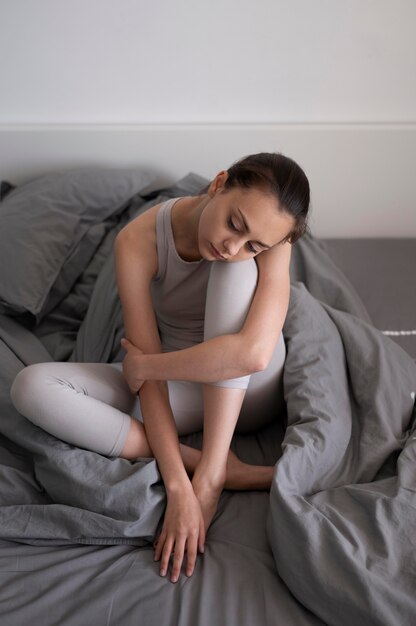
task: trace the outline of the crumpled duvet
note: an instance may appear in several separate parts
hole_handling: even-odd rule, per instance
[[[415,410],[416,364],[402,349],[360,318],[317,301],[301,283],[293,284],[290,310],[284,329],[288,351],[284,376],[284,386],[288,412],[288,424],[283,443],[283,455],[277,464],[270,499],[268,534],[279,573],[298,600],[327,623],[339,626],[356,625],[410,626],[416,624],[416,414]]]
[[[278,572],[294,596],[310,611],[328,624],[402,626],[416,624],[416,453],[415,412],[416,364],[402,349],[371,326],[370,319],[351,286],[312,237],[306,236],[293,249],[291,301],[283,333],[288,347],[283,383],[287,408],[287,428],[271,491],[267,532]],[[32,425],[13,409],[8,393],[13,378],[23,365],[51,359],[42,344],[34,335],[9,318],[1,318],[1,353],[0,418],[2,438],[0,449],[0,538],[23,543],[60,544],[73,543],[146,545],[152,540],[165,506],[165,493],[155,461],[131,463],[121,459],[109,459],[65,444]],[[102,269],[70,360],[110,361],[119,359],[119,340],[122,334],[121,314],[115,285],[113,261],[110,257]]]

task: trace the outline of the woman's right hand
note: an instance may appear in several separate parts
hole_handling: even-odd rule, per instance
[[[174,583],[178,580],[186,551],[186,575],[191,576],[194,570],[198,551],[204,552],[205,534],[203,517],[199,503],[193,491],[191,484],[189,486],[176,492],[168,494],[168,498],[162,530],[156,542],[154,557],[156,562],[161,558],[160,569],[160,576],[166,576],[168,569],[170,558],[173,557],[170,580]]]
[[[123,373],[132,394],[137,394],[144,382],[140,377],[139,369],[140,359],[144,352],[138,348],[127,339],[122,337],[120,344],[126,350],[126,354],[123,359]]]

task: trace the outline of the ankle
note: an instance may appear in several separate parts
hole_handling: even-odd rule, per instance
[[[226,480],[226,468],[222,469],[205,467],[198,464],[195,470],[192,482],[195,487],[210,491],[221,491],[224,487]]]
[[[187,473],[191,476],[193,475],[200,458],[201,452],[194,448],[187,446],[183,444],[180,444],[180,450],[182,459]]]
[[[227,475],[227,480],[225,486],[226,489],[235,490],[269,490],[273,479],[274,470],[274,466],[256,466],[243,463],[242,462],[241,467],[235,469]]]

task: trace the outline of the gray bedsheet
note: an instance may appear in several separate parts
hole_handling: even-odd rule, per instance
[[[359,625],[408,626],[416,624],[416,460],[415,413],[416,365],[407,353],[372,327],[364,307],[351,286],[314,239],[308,236],[294,247],[291,300],[284,331],[288,349],[284,384],[287,407],[287,429],[283,432],[284,415],[275,415],[270,426],[255,435],[234,437],[233,448],[249,463],[277,463],[271,492],[224,492],[208,537],[206,554],[199,558],[195,575],[174,585],[158,576],[150,544],[162,516],[166,498],[156,463],[111,459],[64,444],[29,423],[14,410],[7,394],[14,376],[24,364],[51,359],[40,340],[9,318],[1,318],[0,444],[0,573],[1,577],[0,606],[1,623],[12,626],[25,623],[70,625],[90,623],[199,626],[210,625]],[[111,257],[102,268],[70,359],[110,361],[120,359],[118,344],[122,328]],[[183,440],[200,447],[200,433]]]

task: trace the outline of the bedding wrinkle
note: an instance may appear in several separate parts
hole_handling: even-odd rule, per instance
[[[329,623],[335,614],[340,625],[376,623],[387,626],[398,623],[410,626],[416,620],[416,605],[414,601],[414,552],[408,550],[416,531],[414,520],[414,493],[402,488],[404,475],[415,486],[415,459],[406,458],[406,447],[401,451],[414,407],[410,392],[416,378],[415,363],[402,349],[358,317],[334,308],[327,303],[317,304],[302,283],[292,285],[293,295],[284,329],[287,345],[285,397],[288,405],[288,426],[283,444],[283,455],[277,464],[271,492],[271,513],[268,531],[280,574],[302,603]],[[310,314],[316,318],[314,343],[325,342],[326,361],[309,359],[307,340]],[[327,446],[319,449],[306,443],[319,431]],[[308,555],[300,564],[299,548],[307,545]],[[319,396],[323,380],[327,382],[327,394],[324,400]],[[302,585],[297,569],[300,565],[303,569],[302,580],[309,580],[308,586]],[[345,374],[340,375],[336,363],[345,363]],[[345,452],[342,456],[337,445],[341,442]],[[331,326],[324,321],[328,313],[331,319]],[[385,477],[376,479],[384,467]],[[302,356],[306,356],[302,370]],[[323,416],[314,420],[317,413]]]
[[[292,292],[284,330],[284,390],[288,424],[284,436],[276,423],[281,415],[274,399],[265,411],[267,427],[250,434],[235,433],[233,450],[248,463],[277,460],[270,494],[256,491],[223,493],[206,547],[192,577],[173,585],[160,577],[152,560],[152,544],[166,505],[166,495],[155,460],[131,462],[64,443],[24,417],[23,411],[39,413],[39,421],[70,423],[85,427],[85,402],[98,420],[92,431],[95,442],[102,434],[106,408],[140,420],[140,407],[124,385],[120,361],[119,343],[123,330],[111,259],[99,276],[73,352],[74,361],[54,364],[39,339],[15,319],[2,316],[1,333],[0,494],[5,497],[12,492],[12,502],[0,508],[0,571],[4,572],[0,597],[2,617],[8,626],[37,623],[47,626],[102,623],[117,626],[170,624],[178,620],[178,626],[243,626],[284,624],[300,626],[414,626],[416,622],[416,492],[415,397],[416,365],[412,357],[370,324],[354,291],[311,235],[306,235],[292,247]],[[172,404],[187,409],[183,443],[201,449],[204,435],[191,429],[201,425],[188,409],[197,398],[187,402],[189,388],[169,386]],[[108,453],[120,435],[120,419],[102,449]],[[54,408],[47,416],[42,403],[52,393]],[[250,419],[259,412],[256,404],[250,410]],[[401,328],[386,321],[382,328]],[[256,378],[252,374],[246,396]]]

